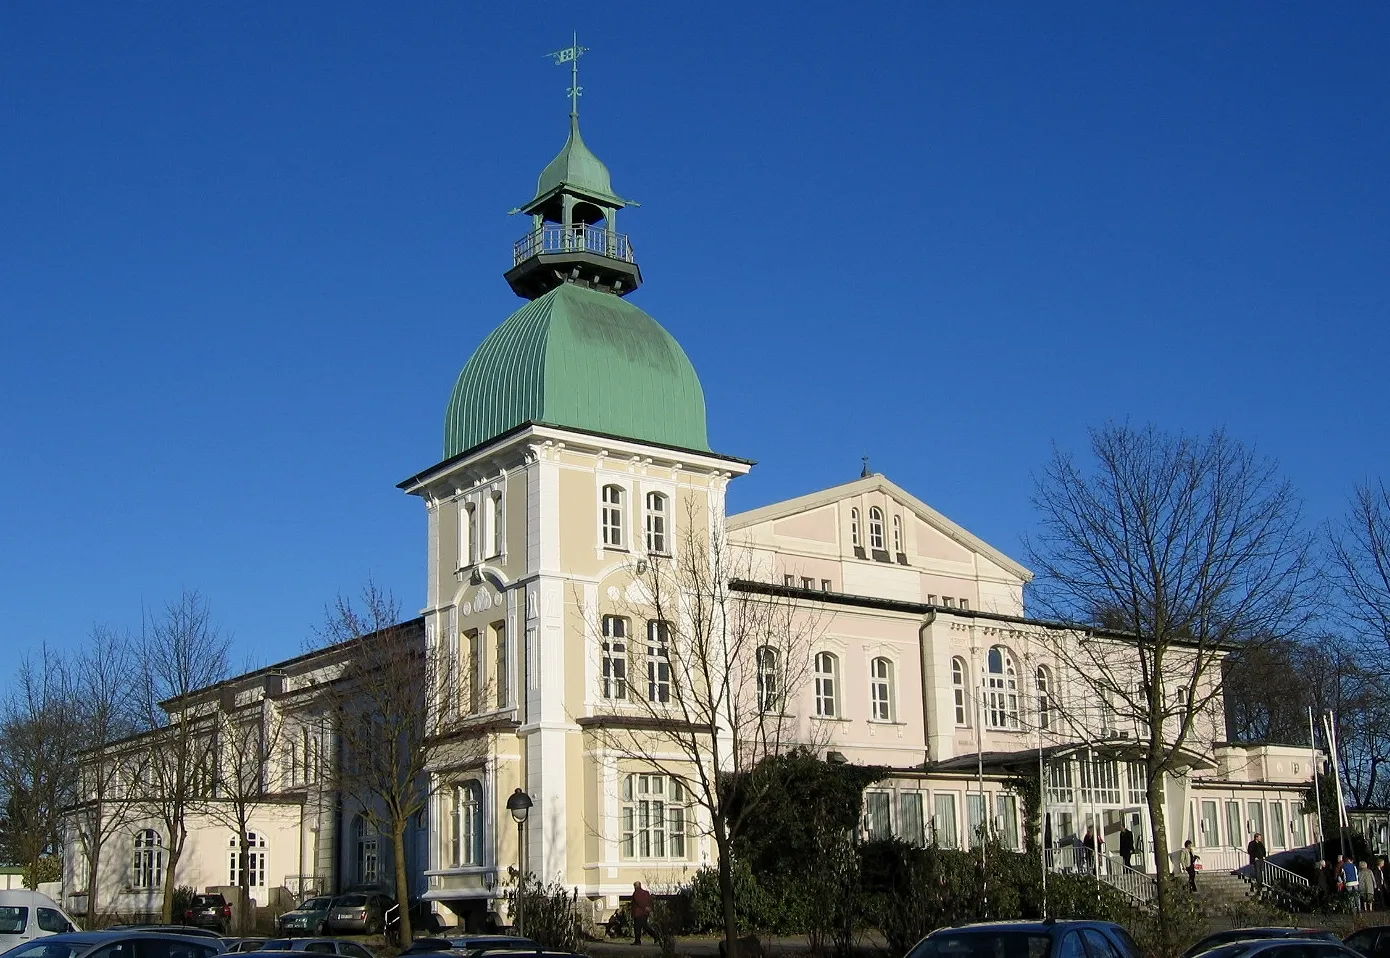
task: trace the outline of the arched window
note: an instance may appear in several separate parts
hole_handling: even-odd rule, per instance
[[[448,864],[457,867],[482,864],[483,829],[482,812],[482,786],[477,780],[457,783],[448,796],[450,801],[448,828],[449,840]]]
[[[893,721],[893,663],[885,657],[877,657],[872,660],[870,669],[871,713],[874,720],[885,722]]]
[[[476,511],[472,504],[461,503],[459,509],[459,567],[470,565],[477,561],[478,546],[477,533],[477,518]]]
[[[266,886],[266,842],[264,836],[254,832],[248,832],[245,852],[248,881],[248,887],[258,888]],[[241,855],[238,850],[239,838],[234,833],[229,842],[229,885],[236,887],[240,885],[241,871]]]
[[[376,831],[360,813],[355,819],[354,826],[356,845],[356,875],[358,884],[373,884],[378,881],[380,870],[378,835]]]
[[[903,546],[902,527],[902,523],[901,516],[895,514],[892,519],[894,552],[900,554],[904,552]]]
[[[851,508],[850,513],[850,526],[851,542],[854,547],[861,547],[860,524],[860,514],[858,508]]]
[[[779,653],[770,646],[761,646],[756,650],[757,696],[759,710],[764,713],[772,713],[781,711],[781,689]]]
[[[879,551],[885,550],[884,526],[883,513],[878,507],[871,507],[869,514],[869,536],[870,548]]]
[[[646,495],[646,546],[649,553],[663,555],[667,553],[667,497],[661,493],[651,492]]]
[[[821,652],[815,656],[814,662],[815,710],[817,717],[832,718],[839,716],[838,701],[838,659],[833,653]]]
[[[651,619],[648,623],[647,641],[648,702],[667,704],[671,696],[671,671],[669,655],[670,631],[669,622]]]
[[[601,513],[602,541],[605,546],[622,549],[624,543],[623,532],[623,489],[619,486],[610,484],[603,487],[601,496],[602,502]]]
[[[966,663],[961,657],[954,657],[951,664],[955,722],[958,727],[967,727],[969,723],[968,719],[969,715],[967,707],[966,688]]]
[[[163,850],[162,839],[158,832],[151,829],[146,829],[137,832],[134,839],[134,854],[131,885],[138,889],[157,889],[163,885]]]
[[[501,494],[497,493],[490,498],[490,555],[495,557],[501,555],[503,550],[504,530],[503,513],[503,500]]]
[[[1035,687],[1037,698],[1037,719],[1039,728],[1045,730],[1050,729],[1052,705],[1050,695],[1051,697],[1052,686],[1048,669],[1044,666],[1039,666],[1035,673]]]
[[[627,696],[627,619],[617,616],[604,616],[602,620],[603,636],[601,650],[601,690],[603,699],[625,700]]]
[[[1001,646],[990,648],[987,659],[987,690],[986,707],[987,723],[989,727],[999,729],[1015,729],[1019,728],[1017,681],[1015,666],[1010,652]]]

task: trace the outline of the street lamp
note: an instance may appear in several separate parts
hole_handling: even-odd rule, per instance
[[[506,806],[517,824],[518,834],[518,872],[516,929],[518,935],[523,934],[525,876],[524,863],[524,830],[526,821],[533,803],[529,795],[518,787],[507,800]]]

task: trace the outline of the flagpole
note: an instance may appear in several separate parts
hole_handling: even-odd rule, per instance
[[[1313,709],[1310,704],[1307,708],[1310,732],[1310,745],[1311,765],[1313,772],[1313,781],[1317,810],[1317,820],[1316,824],[1318,848],[1318,858],[1321,859],[1324,853],[1324,846],[1326,839],[1325,831],[1323,827],[1323,812],[1321,798],[1321,789]]]

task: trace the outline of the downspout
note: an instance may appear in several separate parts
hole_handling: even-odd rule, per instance
[[[928,696],[928,685],[927,678],[929,674],[926,632],[934,622],[936,618],[936,613],[934,609],[929,609],[922,617],[919,627],[919,649],[923,716],[924,746],[925,750],[924,765],[931,761],[931,737],[930,706]]]

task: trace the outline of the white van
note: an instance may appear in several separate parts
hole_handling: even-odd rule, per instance
[[[54,900],[39,892],[27,890],[0,890],[0,953],[36,938],[78,930],[76,923],[64,912]]]

